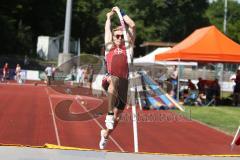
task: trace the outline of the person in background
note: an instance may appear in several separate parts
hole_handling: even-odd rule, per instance
[[[86,80],[85,80],[87,69],[88,68],[84,67],[82,68],[82,72],[81,81],[80,79],[82,86],[86,86],[85,85]]]
[[[188,79],[188,89],[191,91],[195,91],[197,89],[195,85],[191,80],[192,79]]]
[[[86,84],[88,84],[88,80],[89,72],[89,64],[84,70],[84,84],[86,81]]]
[[[47,76],[47,85],[51,85],[52,71],[52,67],[49,65],[48,65],[45,70],[45,72]]]
[[[17,64],[16,67],[15,72],[16,76],[16,80],[18,83],[22,83],[21,74],[21,68],[19,64]]]
[[[201,93],[205,94],[205,85],[204,80],[200,77],[199,76],[197,85],[199,93],[200,94]]]
[[[173,92],[174,96],[172,96],[176,99],[177,98],[178,84],[178,69],[176,65],[175,65],[173,69],[173,71],[171,75],[170,76],[170,80],[173,87]]]
[[[54,82],[55,78],[56,68],[54,64],[52,66],[52,79]]]
[[[3,74],[2,81],[4,81],[9,78],[9,69],[7,61],[4,65],[3,70]]]
[[[221,89],[218,79],[215,79],[212,84],[211,87],[213,95],[213,97],[215,100],[215,105],[218,105],[220,103]]]
[[[76,80],[77,69],[75,65],[74,65],[72,69],[71,70],[71,80],[74,81]]]
[[[78,86],[82,86],[82,82],[83,84],[82,80],[83,74],[83,70],[81,66],[78,66],[77,69],[77,80]]]
[[[89,65],[88,72],[88,82],[90,90],[92,89],[92,84],[94,72],[93,67],[92,65]]]
[[[198,96],[197,89],[195,85],[191,80],[192,79],[188,79],[188,87],[187,91],[188,95],[187,96],[184,100],[184,104],[191,105],[195,104],[195,100],[196,101]]]
[[[234,80],[235,84],[233,92],[233,104],[234,106],[238,106],[240,102],[240,66],[237,70],[236,74],[236,78]]]

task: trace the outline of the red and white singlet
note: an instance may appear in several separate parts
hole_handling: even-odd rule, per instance
[[[118,77],[127,79],[128,77],[128,72],[129,72],[127,59],[126,48],[124,45],[122,45],[118,47],[117,46],[113,46],[110,50],[108,54],[106,55],[107,69],[108,73],[111,75],[116,76]]]

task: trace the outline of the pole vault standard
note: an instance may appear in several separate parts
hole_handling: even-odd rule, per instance
[[[227,0],[225,0],[224,5],[224,16],[223,29],[223,30],[226,35],[227,29],[227,8],[228,10],[227,6],[228,2],[227,4]]]
[[[118,11],[117,10],[117,14],[119,18],[121,24],[124,37],[124,39],[126,50],[128,60],[128,64],[130,64],[130,75],[129,77],[131,81],[132,79],[132,85],[130,89],[131,94],[130,98],[131,96],[132,113],[133,126],[134,142],[134,151],[137,152],[138,152],[138,139],[137,124],[137,120],[136,107],[135,100],[136,88],[134,80],[133,64],[132,61],[133,54],[129,43],[126,28],[125,23],[123,19],[122,14]]]
[[[66,8],[65,19],[64,37],[63,48],[63,53],[59,53],[58,58],[58,66],[59,66],[64,63],[68,61],[72,58],[73,55],[70,53],[70,49],[69,45],[70,41],[71,25],[72,6],[72,0],[67,0]],[[67,66],[66,64],[62,71],[66,73],[68,73],[70,69],[71,69],[73,65],[70,62]]]
[[[63,52],[64,53],[69,53],[69,43],[70,39],[71,25],[71,21],[72,5],[72,0],[67,0],[66,13],[65,18],[65,22],[64,37]]]

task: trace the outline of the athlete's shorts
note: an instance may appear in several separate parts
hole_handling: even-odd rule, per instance
[[[123,78],[119,78],[119,83],[117,91],[118,91],[118,97],[116,103],[116,107],[120,110],[124,110],[125,107],[127,102],[128,84],[128,79]]]
[[[116,102],[114,106],[115,107],[119,109],[120,110],[124,110],[125,107],[127,102],[128,85],[128,79],[118,77],[110,75],[112,79],[113,83],[115,83],[114,85],[116,88],[117,93],[116,98]],[[104,78],[102,82],[102,85],[105,90],[108,90],[109,83],[107,82],[107,78]]]

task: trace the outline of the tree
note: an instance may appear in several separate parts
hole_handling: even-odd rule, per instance
[[[225,34],[235,41],[239,43],[240,41],[240,18],[239,20],[240,14],[240,5],[238,2],[234,1],[228,1],[227,23],[227,29]],[[223,28],[224,12],[224,0],[219,0],[211,3],[207,11],[206,10],[206,15],[208,18],[211,24],[215,25],[215,26],[223,32]]]
[[[208,6],[208,2],[204,0],[198,0],[200,1],[192,0],[150,0],[146,1],[130,0],[117,0],[112,2],[112,6],[117,5],[121,8],[125,9],[126,13],[128,14],[135,20],[137,29],[137,37],[136,41],[135,56],[144,52],[144,51],[139,45],[144,41],[158,41],[175,42],[179,42],[191,33],[195,29],[209,24],[208,19],[204,15],[205,12]],[[102,17],[99,20],[99,24],[103,24],[103,21],[107,8],[101,12]]]
[[[2,54],[11,53],[14,51],[13,48],[16,48],[17,41],[16,34],[17,34],[16,29],[17,19],[13,16],[16,11],[17,11],[16,2],[15,2],[3,0],[0,3],[0,21],[1,25],[0,30],[0,41],[1,47],[0,49]]]
[[[208,19],[204,15],[209,3],[205,0],[152,0],[143,1],[137,0],[87,0],[73,0],[72,24],[71,33],[71,37],[75,39],[81,38],[81,50],[88,53],[99,54],[104,42],[104,25],[106,17],[106,13],[114,6],[118,6],[126,12],[136,22],[137,36],[135,47],[135,55],[144,53],[144,49],[139,46],[144,41],[164,41],[179,42],[191,33],[195,29],[209,24]],[[63,35],[64,28],[66,0],[11,0],[13,1],[2,0],[0,3],[0,21],[2,26],[0,30],[2,37],[0,37],[0,42],[6,43],[1,51],[8,53],[12,53],[16,54],[20,53],[25,54],[31,50],[36,51],[37,36],[41,35],[56,36]],[[115,25],[119,24],[118,17],[113,17]]]

